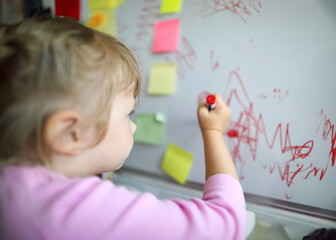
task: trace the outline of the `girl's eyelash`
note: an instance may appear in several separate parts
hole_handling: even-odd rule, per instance
[[[129,114],[129,116],[130,116],[134,115],[135,111],[136,110],[132,110]]]

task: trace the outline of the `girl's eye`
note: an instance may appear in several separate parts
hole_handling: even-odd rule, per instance
[[[128,114],[130,115],[128,115],[130,119],[134,120],[135,116],[135,110],[133,110]]]
[[[130,116],[134,115],[135,111],[136,110],[132,110],[129,114],[129,116]]]

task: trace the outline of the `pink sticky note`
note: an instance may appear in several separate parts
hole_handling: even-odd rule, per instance
[[[164,21],[162,21],[154,23],[154,34],[152,50],[154,53],[165,52],[177,50],[179,36],[180,28],[180,19],[175,18],[177,19],[172,19]]]

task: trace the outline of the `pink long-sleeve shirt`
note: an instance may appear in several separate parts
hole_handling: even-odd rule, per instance
[[[96,177],[76,178],[70,178],[60,174],[52,172],[42,167],[14,166],[0,167],[0,240],[42,239],[55,240],[100,240],[115,239],[126,240],[130,239],[191,240],[205,239],[209,240],[222,239],[228,240],[233,239],[238,240],[246,238],[246,218],[245,203],[242,188],[238,181],[229,175],[219,174],[210,177],[205,184],[203,198],[187,200],[175,199],[160,200],[150,193],[146,193],[139,195],[129,191],[125,187],[115,186],[112,182],[102,180]]]

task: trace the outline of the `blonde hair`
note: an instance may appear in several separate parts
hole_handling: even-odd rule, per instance
[[[43,164],[46,158],[50,158],[50,151],[44,146],[42,135],[44,123],[52,113],[62,109],[76,109],[86,118],[87,124],[96,126],[97,132],[97,138],[94,144],[98,143],[106,133],[111,107],[115,96],[125,90],[133,90],[135,99],[139,94],[141,82],[141,74],[138,62],[130,50],[114,37],[88,28],[73,20],[66,18],[54,18],[50,19],[29,19],[15,25],[0,26],[0,157],[3,162],[9,159],[21,159],[18,161],[33,164]]]

